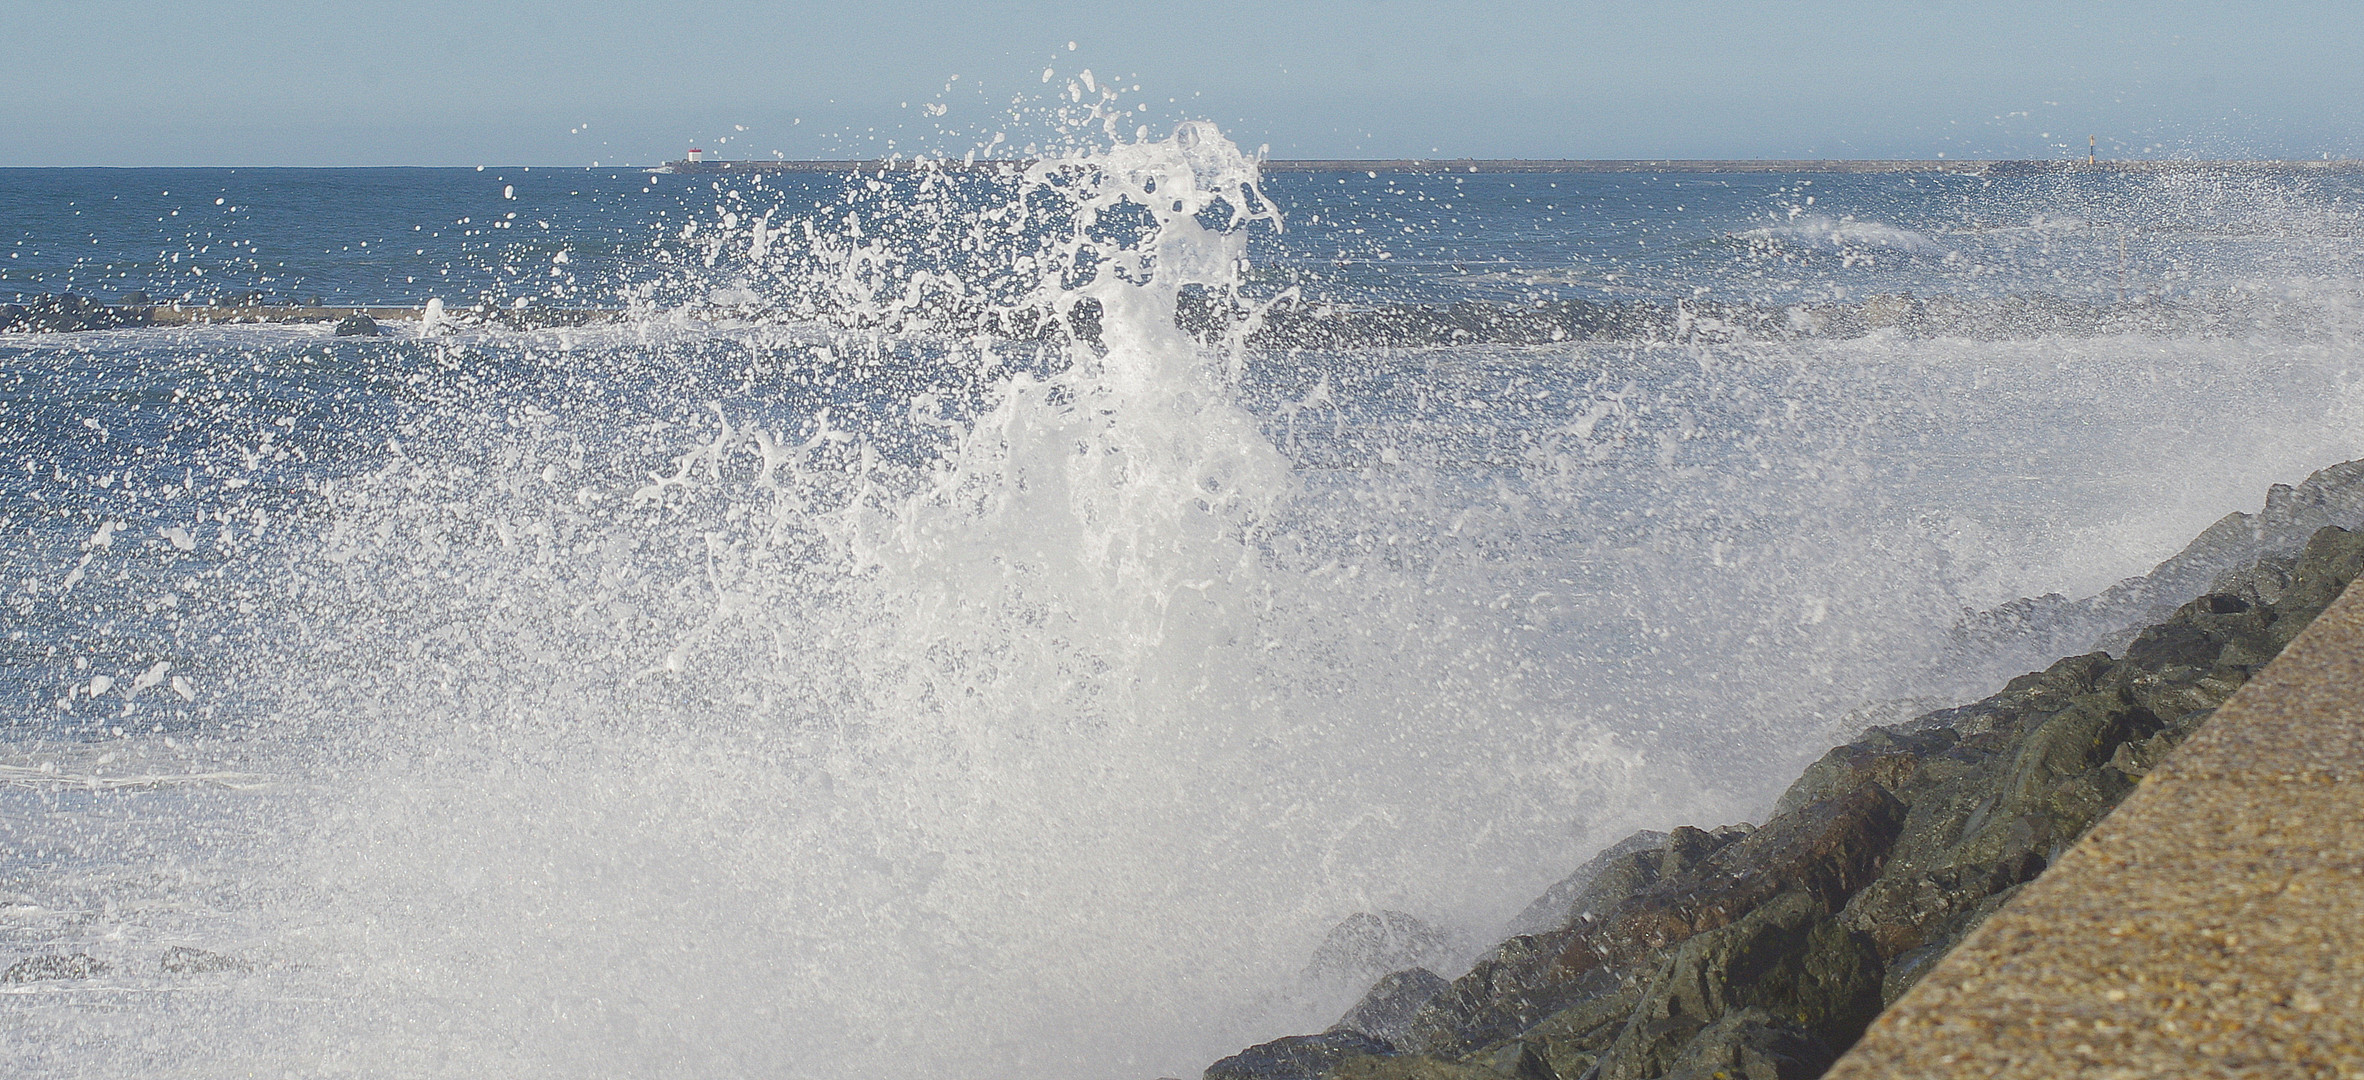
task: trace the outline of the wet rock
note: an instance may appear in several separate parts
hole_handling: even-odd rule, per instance
[[[1326,1075],[1334,1066],[1353,1058],[1394,1055],[1394,1046],[1358,1032],[1332,1031],[1317,1035],[1291,1036],[1254,1046],[1212,1064],[1203,1075],[1203,1080],[1309,1080]]]
[[[1810,1080],[1825,1073],[1837,1059],[1828,1044],[1796,1026],[1782,1022],[1763,1009],[1748,1008],[1730,1011],[1699,1032],[1668,1064],[1663,1076],[1669,1080]]]
[[[1939,959],[1972,930],[2011,899],[2035,875],[2031,872],[2019,882],[1990,892],[1966,908],[1924,925],[1916,936],[1921,944],[1891,957],[1885,965],[1881,991],[1883,1007],[1894,1002]],[[2013,875],[1998,875],[2004,880]]]
[[[188,946],[175,946],[163,951],[158,962],[160,970],[166,973],[180,975],[249,970],[251,965],[238,958]]]
[[[1430,1058],[1370,1056],[1348,1057],[1325,1075],[1331,1080],[1505,1080],[1505,1074],[1487,1065],[1470,1065],[1445,1062]]]
[[[1453,1059],[1527,1031],[1546,1018],[1589,1001],[1615,995],[1621,988],[1615,975],[1597,970],[1570,977],[1557,971],[1552,961],[1577,937],[1577,930],[1566,930],[1549,934],[1515,937],[1500,944],[1415,1013],[1400,1045],[1410,1051]]]
[[[1667,844],[1668,833],[1644,829],[1604,849],[1547,890],[1509,923],[1504,937],[1552,932],[1564,929],[1577,918],[1588,913],[1584,899],[1596,894],[1592,887],[1597,880],[1605,882],[1602,891],[1621,898],[1656,880],[1656,861],[1625,858],[1636,853],[1661,851]],[[1647,880],[1621,880],[1612,875],[1620,874],[1629,879],[1646,874]]]
[[[1484,1067],[1496,1075],[1524,1080],[1562,1080],[1561,1075],[1535,1043],[1522,1039],[1498,1048],[1481,1060]]]
[[[1732,923],[1787,890],[1801,890],[1835,911],[1856,890],[1876,877],[1902,824],[1906,807],[1881,788],[1871,785],[1801,807],[1716,850],[1689,873],[1663,878],[1620,910],[1581,932],[1556,961],[1560,973],[1580,972],[1596,966],[1629,964],[1646,953]]]
[[[24,958],[0,972],[0,983],[22,983],[39,981],[85,979],[104,974],[110,969],[107,963],[85,953],[43,955]]]
[[[1455,1058],[1526,1030],[1550,1014],[1620,992],[1662,951],[1699,934],[1731,925],[1777,895],[1798,890],[1833,911],[1876,875],[1902,823],[1905,808],[1883,790],[1874,786],[1808,805],[1752,831],[1705,832],[1658,853],[1633,853],[1626,860],[1656,858],[1660,868],[1679,867],[1568,930],[1507,941],[1413,1017],[1407,1047],[1425,1053]]]
[[[150,306],[152,302],[148,294],[140,290],[134,290],[118,295],[117,304],[121,306],[137,307]]]
[[[1856,1039],[1881,1006],[1881,963],[1872,942],[1834,920],[1825,898],[1803,890],[1787,893],[1728,926],[1688,939],[1664,960],[1634,1012],[1598,1067],[1599,1080],[1638,1080],[1666,1075],[1680,1066],[1700,1033],[1737,1009],[1756,1009],[1775,1017],[1825,1064]]]
[[[145,324],[145,309],[111,307],[73,293],[60,293],[53,295],[36,296],[17,304],[0,305],[0,332],[73,332]]]
[[[1960,740],[1957,732],[1948,727],[1924,733],[1882,732],[1855,743],[1835,748],[1808,768],[1775,804],[1775,818],[1803,807],[1869,785],[1877,785],[1893,795],[1906,790],[1919,777],[1923,760],[1952,748]]]
[[[1566,1080],[1587,1076],[1624,1030],[1640,1000],[1644,985],[1635,981],[1621,986],[1616,992],[1589,998],[1552,1014],[1517,1035],[1517,1043],[1550,1066],[1552,1072]]]
[[[1383,976],[1330,1030],[1360,1033],[1393,1045],[1400,1044],[1408,1032],[1411,1017],[1449,985],[1448,981],[1426,968],[1413,968]]]
[[[369,337],[380,336],[384,332],[375,320],[365,313],[357,311],[348,315],[336,324],[333,332],[334,336],[362,336]]]
[[[1340,994],[1371,985],[1372,980],[1386,974],[1416,968],[1436,968],[1453,962],[1460,951],[1451,934],[1437,926],[1405,912],[1386,910],[1376,913],[1358,912],[1333,927],[1313,953],[1300,977],[1320,994]]]

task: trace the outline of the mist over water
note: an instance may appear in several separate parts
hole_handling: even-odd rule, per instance
[[[1564,199],[1538,177],[1325,176],[1270,182],[1212,127],[1191,125],[1000,173],[954,170],[695,188],[597,255],[535,235],[462,272],[470,289],[558,304],[595,288],[641,313],[612,326],[335,340],[316,327],[141,330],[0,340],[9,743],[0,750],[0,942],[17,955],[87,953],[111,966],[91,980],[0,983],[0,1041],[20,1074],[1184,1077],[1243,1044],[1328,1025],[1377,973],[1313,964],[1330,929],[1357,913],[1406,912],[1440,929],[1428,949],[1463,962],[1550,882],[1633,828],[1753,819],[1803,763],[1865,723],[1975,695],[2049,656],[1947,652],[1962,614],[2047,590],[2083,596],[2147,568],[2219,516],[2362,448],[2346,195],[2221,178],[1998,192],[1975,178],[1870,181],[1605,178]],[[1256,344],[1257,318],[1288,306],[1628,299],[1832,305],[1906,293],[2176,307],[2169,330],[2011,327],[1991,335],[1730,336],[1282,348]],[[1195,337],[1176,327],[1176,305],[1212,299],[1244,320]],[[211,971],[160,962],[176,946],[219,955]]]

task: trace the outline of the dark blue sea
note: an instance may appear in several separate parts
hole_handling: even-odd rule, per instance
[[[1965,620],[2024,596],[2096,594],[2318,467],[2364,456],[2357,187],[2352,177],[2208,171],[2031,175],[1272,173],[1198,126],[1030,166],[748,176],[558,169],[0,169],[0,304],[61,294],[258,314],[298,304],[433,310],[365,337],[283,322],[0,333],[0,959],[85,953],[105,969],[83,979],[0,984],[0,1060],[11,1075],[1185,1077],[1244,1044],[1327,1024],[1376,975],[1310,963],[1327,930],[1358,912],[1404,911],[1447,931],[1427,963],[1450,975],[1546,885],[1632,829],[1756,820],[1803,763],[1865,726],[1975,697],[2051,657],[2056,638],[1965,639]]]

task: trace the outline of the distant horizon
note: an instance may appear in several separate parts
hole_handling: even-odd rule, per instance
[[[2085,154],[2038,157],[1875,157],[1866,156],[1732,157],[1645,156],[1627,157],[1500,157],[1461,155],[1362,157],[1267,157],[1260,159],[1267,167],[1316,164],[1383,165],[1465,163],[1469,164],[1596,165],[1763,165],[1872,164],[1957,166],[2033,164],[2057,167],[2087,164]],[[484,171],[497,169],[589,171],[607,169],[657,169],[685,162],[683,157],[657,161],[565,163],[509,161],[459,164],[385,163],[316,164],[284,163],[191,164],[173,163],[127,164],[0,164],[0,170],[313,170],[417,169],[422,170]],[[2102,154],[2091,161],[2098,165],[2247,165],[2319,167],[2344,164],[2364,166],[2364,156],[2281,157],[2110,157]],[[705,158],[702,164],[805,165],[871,165],[920,161],[939,162],[956,160],[945,155],[901,153],[880,157],[744,158]],[[975,158],[978,165],[1038,161],[1038,156]]]

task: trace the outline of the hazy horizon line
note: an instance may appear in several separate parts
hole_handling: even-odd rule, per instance
[[[2333,157],[2303,158],[2163,157],[2150,158],[2063,156],[2040,158],[1980,157],[1678,157],[1674,156],[1601,158],[1431,156],[1417,157],[1334,157],[1266,158],[1259,163],[1267,168],[1472,165],[1479,166],[1669,166],[1673,165],[1778,166],[1848,165],[1966,167],[2001,165],[2148,167],[2231,165],[2301,167],[2364,166],[2364,158]],[[261,163],[224,164],[101,164],[33,165],[0,163],[0,170],[19,171],[179,169],[232,171],[242,169],[420,169],[445,170],[538,169],[582,171],[605,169],[661,169],[684,160],[654,162],[424,164],[412,163],[336,164]],[[782,158],[708,159],[696,164],[764,167],[913,165],[917,163],[984,166],[1035,163],[1040,157],[980,158],[971,163],[950,156],[897,154],[871,158]]]

